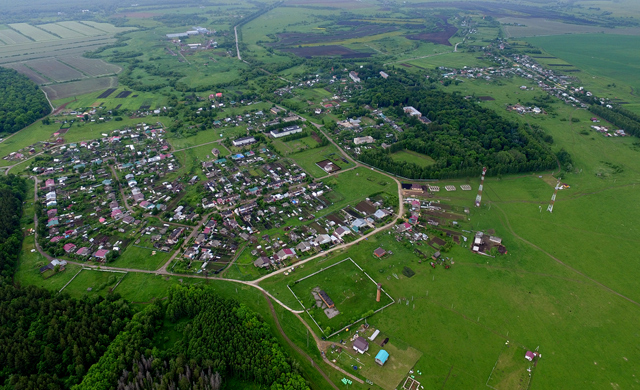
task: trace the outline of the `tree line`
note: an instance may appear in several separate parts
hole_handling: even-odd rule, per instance
[[[611,109],[603,106],[593,104],[588,110],[624,130],[627,133],[640,138],[640,116],[621,107],[616,106]]]
[[[0,133],[13,133],[31,124],[51,112],[51,108],[44,94],[36,84],[27,77],[12,69],[0,68]]]

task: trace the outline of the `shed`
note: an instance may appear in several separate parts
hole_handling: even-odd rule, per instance
[[[363,354],[368,350],[369,346],[368,342],[362,337],[357,337],[353,344],[353,349],[357,352],[361,354]]]
[[[378,247],[374,252],[374,255],[379,258],[383,257],[386,253],[386,251],[382,248]]]
[[[389,357],[389,353],[386,351],[382,349],[378,352],[378,353],[375,358],[375,362],[381,366],[385,364]]]
[[[370,341],[374,341],[377,336],[379,335],[380,331],[381,330],[375,330],[375,331],[369,338]]]

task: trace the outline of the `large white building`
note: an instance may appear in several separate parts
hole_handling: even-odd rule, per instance
[[[366,136],[364,137],[355,137],[353,141],[355,145],[357,145],[373,143],[375,142],[375,139],[371,136]]]
[[[234,146],[238,147],[241,146],[252,144],[257,142],[255,138],[253,137],[243,137],[237,139],[232,142]]]
[[[405,113],[411,116],[416,116],[421,117],[422,115],[422,113],[413,107],[411,106],[406,106],[408,107],[404,107],[403,109]]]
[[[297,125],[293,125],[295,126],[291,126],[280,129],[273,130],[269,133],[272,137],[277,138],[284,137],[289,135],[298,133],[302,132],[302,128]]]

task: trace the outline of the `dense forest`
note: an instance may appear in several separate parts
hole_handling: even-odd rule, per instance
[[[11,283],[13,279],[13,275],[22,246],[23,236],[20,226],[20,220],[22,213],[22,204],[26,197],[27,186],[25,180],[15,175],[9,175],[5,176],[0,176],[0,286]]]
[[[0,68],[0,133],[13,133],[25,127],[51,112],[51,108],[44,94],[37,85],[25,76],[12,69]]]
[[[488,175],[494,175],[557,168],[557,161],[548,144],[553,140],[540,131],[533,130],[505,119],[492,110],[486,109],[456,93],[447,93],[411,74],[401,71],[392,78],[384,79],[378,76],[379,69],[361,69],[359,77],[364,80],[365,88],[353,99],[356,103],[386,109],[391,116],[399,118],[405,122],[404,131],[398,135],[398,142],[387,149],[367,149],[358,157],[361,161],[397,175],[413,179],[436,179],[479,175],[483,166],[488,167]],[[404,149],[428,155],[437,162],[424,168],[412,163],[394,161],[388,154]],[[412,106],[433,122],[428,125],[402,112],[404,106]]]
[[[75,390],[95,390],[110,389],[117,385],[119,389],[138,388],[151,388],[170,389],[173,384],[178,383],[178,388],[193,389],[216,389],[224,379],[232,376],[246,381],[264,385],[274,390],[304,390],[310,388],[298,372],[297,364],[287,356],[270,332],[269,328],[256,314],[237,302],[219,297],[206,288],[174,286],[170,291],[168,302],[164,307],[156,304],[137,314],[124,332],[119,335],[98,363],[91,368],[84,380]],[[172,347],[162,350],[157,347],[158,327],[164,318],[174,323],[179,322],[182,336]]]

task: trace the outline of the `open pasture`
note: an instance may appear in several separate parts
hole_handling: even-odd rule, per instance
[[[36,42],[56,40],[60,38],[43,30],[25,23],[17,23],[15,24],[10,24],[9,26],[23,35],[27,37]]]
[[[88,295],[99,295],[104,296],[110,292],[118,283],[122,278],[126,278],[127,272],[111,272],[86,269],[82,269],[82,271],[67,285],[63,291],[75,296]]]
[[[318,162],[327,159],[331,160],[336,164],[343,169],[351,167],[352,163],[342,161],[341,156],[335,146],[331,145],[327,145],[327,146],[306,150],[293,154],[289,156],[309,174],[315,177],[322,177],[328,174],[315,164]]]

